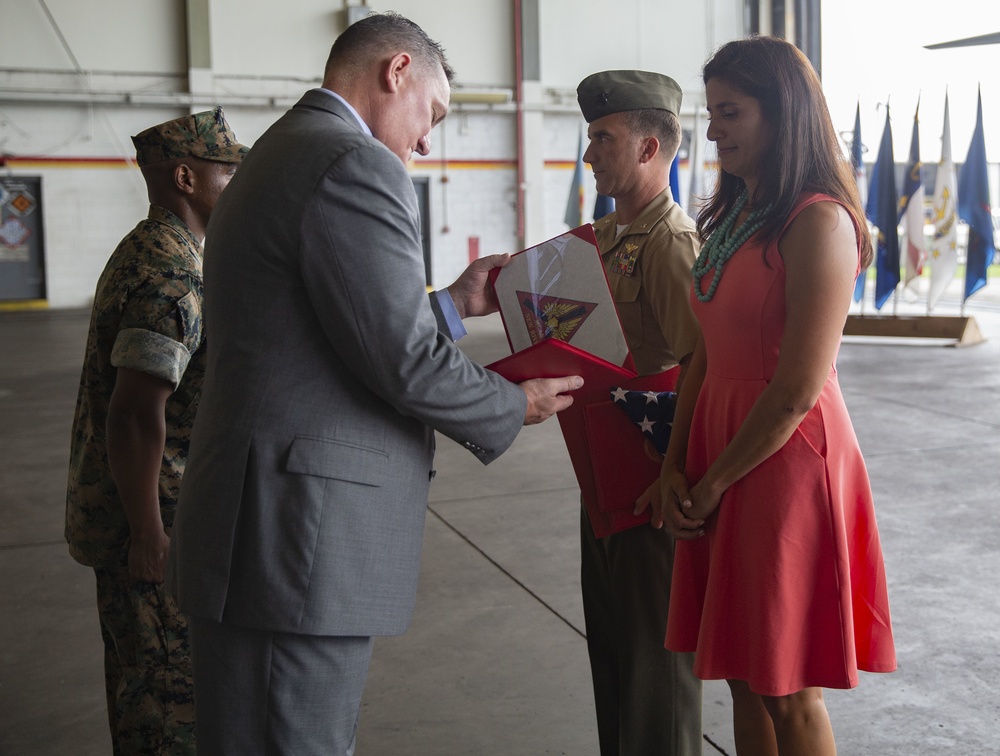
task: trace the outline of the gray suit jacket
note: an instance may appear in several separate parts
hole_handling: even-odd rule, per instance
[[[349,112],[326,92],[311,90],[258,140],[216,206],[206,235],[205,288],[208,366],[173,533],[168,578],[186,614],[269,630],[322,635],[400,634],[408,627],[414,602],[435,428],[488,462],[506,450],[522,424],[526,401],[520,389],[468,360],[442,332],[426,294],[416,198],[404,164],[381,143],[364,134]]]

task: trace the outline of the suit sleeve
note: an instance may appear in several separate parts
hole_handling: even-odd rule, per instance
[[[379,145],[365,145],[341,155],[322,178],[303,216],[301,269],[307,293],[331,345],[364,385],[403,414],[416,418],[466,447],[486,464],[509,447],[522,424],[527,403],[523,390],[469,360],[440,329],[427,295],[416,198],[407,172],[397,157]]]

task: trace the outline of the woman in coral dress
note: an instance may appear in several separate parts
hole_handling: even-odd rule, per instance
[[[866,467],[838,385],[835,361],[857,274],[871,261],[872,251],[851,169],[839,146],[818,80],[808,60],[789,43],[773,38],[753,38],[725,44],[704,67],[710,140],[716,142],[721,169],[719,185],[697,221],[705,245],[694,269],[693,306],[703,332],[683,384],[660,482],[639,503],[652,503],[654,527],[664,523],[677,539],[666,643],[673,651],[696,652],[695,673],[704,679],[727,679],[732,692],[737,753],[823,756],[837,752],[821,689],[857,686],[859,669],[886,672],[896,668],[884,569]]]

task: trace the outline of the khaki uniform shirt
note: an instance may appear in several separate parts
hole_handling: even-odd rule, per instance
[[[124,238],[110,258],[97,284],[71,439],[71,455],[67,493],[65,533],[71,555],[79,562],[92,566],[121,560],[130,529],[109,466],[106,442],[106,424],[109,404],[119,367],[141,371],[170,382],[175,389],[165,404],[166,440],[159,482],[161,515],[166,529],[171,527],[205,369],[204,331],[201,312],[203,292],[201,245],[183,222],[168,210],[153,205],[146,219]]]
[[[691,269],[700,248],[695,224],[673,200],[669,188],[647,205],[636,219],[616,237],[616,212],[595,222],[594,226],[599,248],[628,345],[640,375],[655,374],[676,366],[682,358],[694,351],[700,329],[690,307]]]

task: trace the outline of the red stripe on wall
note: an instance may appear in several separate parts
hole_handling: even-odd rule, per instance
[[[134,163],[134,161],[120,157],[78,157],[56,156],[9,156],[0,156],[0,166],[11,168],[124,168]]]

